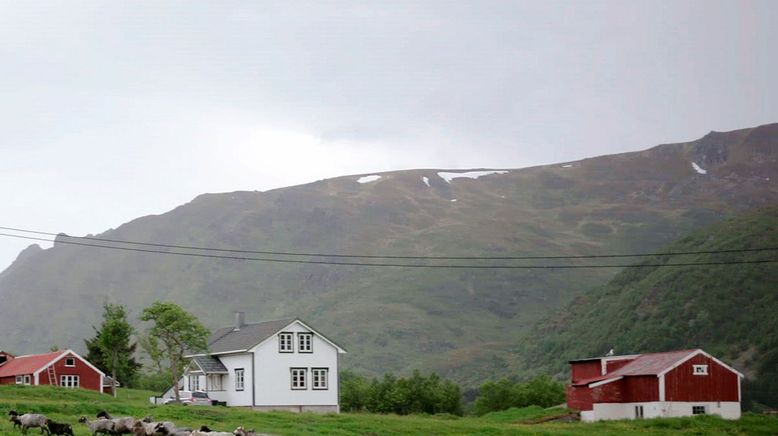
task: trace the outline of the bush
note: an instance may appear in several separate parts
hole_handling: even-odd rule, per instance
[[[135,378],[133,387],[137,389],[147,390],[162,393],[170,388],[171,388],[170,375],[165,372],[156,372],[154,373],[138,373]]]
[[[433,414],[446,413],[456,415],[462,415],[462,405],[461,394],[459,386],[448,380],[443,380],[436,374],[432,373],[428,376],[424,376],[418,371],[414,371],[410,378],[399,378],[391,374],[387,374],[380,378],[370,380],[350,372],[342,372],[341,377],[341,389],[340,398],[342,409],[350,411],[365,411],[373,413],[394,413],[403,415],[412,414]]]
[[[484,383],[480,388],[475,402],[474,411],[477,415],[483,415],[490,412],[505,410],[513,407],[520,408],[531,406],[549,407],[565,402],[565,390],[563,384],[554,380],[547,376],[540,376],[523,383],[515,383],[506,379]]]

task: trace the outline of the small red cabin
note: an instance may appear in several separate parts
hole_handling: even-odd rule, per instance
[[[42,354],[18,356],[14,356],[5,352],[0,352],[0,384],[45,385],[53,385],[71,388],[80,388],[103,392],[105,374],[79,355],[71,350],[66,350]]]
[[[698,414],[715,414],[727,419],[736,419],[740,417],[741,384],[742,374],[700,349],[669,352],[593,358],[570,361],[571,367],[571,383],[567,389],[567,404],[569,408],[581,411],[582,421],[688,416]]]

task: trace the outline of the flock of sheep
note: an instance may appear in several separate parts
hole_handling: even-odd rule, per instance
[[[99,434],[108,435],[114,435],[131,434],[137,436],[262,436],[251,430],[247,430],[240,426],[232,432],[224,432],[212,431],[206,426],[202,426],[198,431],[187,428],[178,428],[171,422],[154,422],[150,416],[139,420],[132,417],[113,418],[105,411],[98,413],[95,421],[83,416],[78,420],[87,426],[92,436]],[[18,428],[25,434],[29,428],[40,428],[41,434],[65,436],[73,436],[73,430],[70,424],[55,422],[41,414],[31,413],[20,414],[11,409],[8,413],[14,428]]]

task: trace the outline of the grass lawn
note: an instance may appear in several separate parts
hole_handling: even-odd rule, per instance
[[[76,421],[82,414],[93,418],[99,410],[106,410],[115,416],[152,416],[158,420],[170,420],[181,426],[199,427],[204,424],[214,429],[230,431],[241,425],[263,432],[284,435],[397,435],[408,434],[431,435],[525,435],[574,435],[675,434],[778,435],[778,418],[747,414],[740,421],[726,421],[710,416],[689,418],[658,419],[639,421],[623,421],[591,424],[575,423],[526,424],[527,422],[552,414],[566,413],[563,409],[544,409],[533,407],[497,412],[481,417],[459,417],[448,415],[424,416],[406,416],[344,413],[339,415],[296,414],[279,412],[263,413],[234,408],[181,406],[155,406],[148,403],[151,392],[121,389],[117,399],[92,392],[51,387],[0,386],[0,410],[4,415],[9,410],[43,413],[54,420],[74,424],[75,435],[88,435],[86,427]],[[0,423],[0,434],[18,434],[4,418]],[[29,434],[38,434],[35,429]]]

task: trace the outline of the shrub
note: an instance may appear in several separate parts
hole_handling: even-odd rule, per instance
[[[490,412],[505,410],[513,407],[520,408],[531,406],[549,407],[565,402],[565,392],[563,384],[554,380],[547,376],[540,376],[523,383],[515,383],[505,379],[487,382],[481,386],[475,402],[474,411],[477,415],[483,415]]]

